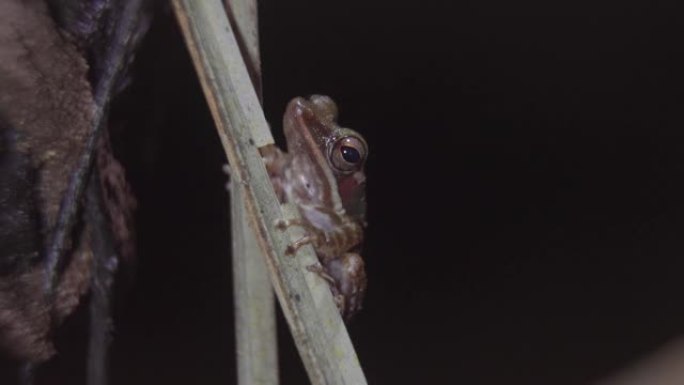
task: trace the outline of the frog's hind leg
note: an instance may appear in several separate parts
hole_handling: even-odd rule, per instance
[[[344,300],[344,305],[341,312],[345,320],[349,320],[356,313],[361,310],[363,298],[364,298],[367,284],[367,277],[363,260],[359,254],[355,253],[344,253],[342,257],[330,260],[325,266],[325,271],[333,278],[336,283],[333,293],[338,292]]]
[[[338,288],[336,280],[329,274],[326,268],[319,263],[307,265],[306,269],[311,272],[316,273],[320,277],[327,282],[330,288],[333,298],[333,300],[340,313],[344,316],[346,304],[345,297]]]
[[[362,302],[365,295],[367,283],[364,261],[358,253],[344,253],[341,257],[329,260],[324,264],[314,264],[307,266],[307,270],[315,273],[328,282],[334,301],[343,318],[348,322],[362,307]]]

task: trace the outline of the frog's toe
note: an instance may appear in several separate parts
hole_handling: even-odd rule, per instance
[[[344,317],[346,310],[346,300],[344,295],[337,293],[339,294],[333,294],[333,300],[341,315]]]

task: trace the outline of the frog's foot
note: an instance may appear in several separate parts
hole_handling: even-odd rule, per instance
[[[312,226],[302,219],[281,219],[276,221],[275,226],[281,230],[285,230],[290,227],[295,226],[301,227],[305,230],[306,234],[289,245],[285,251],[286,255],[292,255],[296,254],[297,250],[303,246],[311,243],[314,246],[320,244],[321,239],[325,239],[325,236],[319,230]]]
[[[318,263],[307,265],[306,269],[311,272],[315,273],[331,285],[333,286],[337,285],[334,279],[331,275],[330,276],[323,266]]]
[[[306,269],[311,272],[315,273],[328,283],[331,290],[334,302],[340,313],[340,314],[345,315],[345,296],[339,292],[336,281],[326,270],[321,264],[317,263],[315,264],[307,265]]]
[[[333,301],[338,309],[339,313],[344,317],[344,315],[346,312],[346,303],[345,296],[341,294],[335,290],[332,290]]]
[[[275,221],[275,226],[280,230],[285,230],[290,227],[297,226],[305,228],[308,231],[311,227],[307,222],[300,218],[293,218],[291,219],[279,219]]]
[[[316,238],[309,235],[306,235],[288,245],[285,251],[285,254],[288,255],[292,256],[296,254],[297,250],[303,246],[309,244],[315,244],[316,242]]]

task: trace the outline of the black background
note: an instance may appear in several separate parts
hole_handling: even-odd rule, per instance
[[[683,280],[684,189],[681,182],[684,166],[682,48],[682,6],[676,1],[415,1],[260,1],[260,24],[265,113],[280,141],[280,121],[286,102],[295,95],[330,94],[340,105],[340,122],[363,133],[372,148],[368,164],[368,230],[364,253],[370,278],[365,308],[348,327],[370,384],[586,384],[605,377],[680,336],[684,329]],[[127,273],[118,293],[112,367],[113,384],[231,384],[235,376],[227,198],[221,166],[225,160],[175,20],[168,10],[159,12],[137,58],[132,85],[113,111],[121,125],[114,146],[126,165],[138,199],[139,258],[136,274]],[[46,383],[79,381],[83,367],[83,346],[85,314],[66,323],[59,336],[62,354],[42,371]],[[280,322],[282,384],[300,384],[308,382],[285,326]]]

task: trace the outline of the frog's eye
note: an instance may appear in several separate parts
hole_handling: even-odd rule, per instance
[[[367,153],[366,144],[360,138],[353,136],[348,136],[336,140],[332,146],[331,159],[332,166],[339,171],[346,172],[357,170],[364,163]]]

